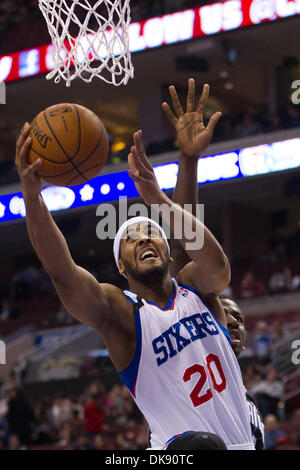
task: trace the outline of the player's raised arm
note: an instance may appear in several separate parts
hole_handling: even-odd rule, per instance
[[[129,174],[135,182],[137,190],[144,201],[149,206],[153,204],[161,206],[160,214],[164,220],[164,209],[172,209],[174,216],[170,218],[171,229],[174,234],[176,221],[180,221],[184,227],[191,227],[194,236],[194,240],[204,240],[200,248],[198,243],[192,247],[190,238],[186,236],[185,231],[181,231],[182,237],[179,241],[192,261],[186,265],[180,273],[178,279],[182,282],[195,288],[204,295],[212,293],[216,294],[220,292],[229,284],[230,278],[230,268],[228,260],[222,248],[213,235],[204,225],[201,221],[196,218],[190,213],[182,209],[178,204],[174,204],[161,190],[156,179],[154,172],[147,158],[143,144],[141,131],[134,134],[134,145],[131,149],[128,159],[130,168]],[[170,210],[165,211],[169,218]]]
[[[195,80],[191,78],[188,82],[188,92],[187,97],[186,110],[184,111],[179,101],[176,90],[174,86],[170,86],[169,90],[175,114],[171,110],[169,105],[165,102],[162,105],[167,117],[176,130],[178,144],[180,149],[178,177],[173,197],[174,202],[183,207],[186,203],[191,206],[193,215],[196,215],[196,205],[198,202],[198,193],[197,174],[198,160],[206,150],[211,141],[215,127],[221,116],[220,112],[214,113],[210,118],[205,128],[203,115],[207,104],[209,95],[209,84],[204,84],[201,96],[197,105],[196,103],[195,94]],[[173,269],[176,274],[186,265],[189,260],[185,251],[178,241],[172,239],[172,251],[174,259]],[[211,279],[218,291],[219,275],[217,271],[215,280]]]
[[[186,110],[183,114],[174,85],[169,87],[170,94],[174,109],[178,117],[175,116],[167,103],[163,103],[163,108],[168,118],[176,130],[180,151],[178,166],[178,175],[176,185],[173,196],[173,201],[183,207],[186,203],[191,206],[192,214],[196,216],[196,206],[199,202],[198,193],[197,173],[199,157],[203,155],[211,141],[214,129],[222,113],[217,112],[211,117],[207,127],[204,126],[203,119],[204,111],[208,101],[209,93],[209,84],[204,84],[197,109],[195,103],[195,83],[194,79],[189,79]],[[172,237],[171,242],[171,251],[174,261],[170,267],[173,271],[173,275],[177,275],[181,269],[191,261],[187,254],[179,242]],[[205,298],[214,313],[222,324],[227,324],[224,316],[224,312],[216,294]]]
[[[179,102],[176,90],[174,86],[170,86],[169,90],[173,105],[177,116],[173,114],[168,104],[164,102],[162,105],[166,115],[176,131],[178,144],[180,149],[178,177],[173,197],[174,201],[182,206],[186,204],[192,205],[192,212],[195,216],[195,207],[198,202],[197,167],[199,158],[203,155],[211,141],[215,127],[221,116],[221,112],[217,112],[212,115],[206,127],[204,126],[203,117],[204,111],[208,101],[209,93],[209,85],[205,83],[197,108],[195,104],[195,79],[189,79],[188,84],[188,93],[187,98],[186,111],[184,112]]]
[[[123,313],[127,323],[131,321],[126,317],[127,301],[120,289],[114,286],[99,283],[89,272],[76,265],[71,256],[66,240],[55,223],[40,193],[42,187],[41,178],[35,173],[42,163],[38,160],[29,166],[27,162],[27,156],[31,141],[29,136],[30,126],[27,122],[22,130],[16,146],[16,166],[20,177],[26,209],[26,222],[29,235],[32,245],[44,268],[49,275],[68,313],[80,321],[96,329],[103,334],[104,338],[111,342],[110,337],[112,333],[112,324],[117,321],[113,314],[113,308],[110,300],[114,298],[114,306]],[[133,310],[128,300],[128,313]],[[122,332],[122,322],[118,329]],[[125,320],[123,325],[126,330]]]
[[[221,115],[221,112],[216,112],[210,119],[207,127],[204,126],[203,117],[204,112],[209,96],[209,85],[205,84],[197,107],[195,103],[195,80],[191,78],[188,82],[188,90],[186,108],[185,112],[182,108],[178,98],[176,90],[174,86],[170,86],[169,90],[174,110],[176,115],[172,112],[168,103],[164,102],[162,105],[166,115],[176,131],[177,135],[177,140],[180,150],[178,165],[179,167],[176,185],[173,196],[173,201],[183,207],[186,203],[191,206],[193,215],[196,215],[196,205],[198,202],[197,170],[199,157],[205,152],[212,138],[214,129]],[[172,238],[171,241],[171,250],[173,255],[174,261],[171,267],[173,275],[176,275],[190,260],[180,243]]]

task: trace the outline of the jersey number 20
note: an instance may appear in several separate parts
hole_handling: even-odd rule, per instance
[[[195,364],[187,369],[186,370],[183,377],[184,382],[189,382],[194,374],[200,374],[199,379],[192,391],[190,397],[193,403],[194,407],[196,407],[206,402],[212,398],[213,394],[211,388],[208,388],[204,393],[200,394],[207,380],[207,373],[206,369],[207,368],[209,374],[211,378],[214,390],[220,393],[226,388],[226,379],[223,371],[221,365],[219,358],[215,354],[210,354],[206,357],[206,368],[204,366],[199,364]],[[213,363],[219,376],[217,380],[215,374],[212,368]]]

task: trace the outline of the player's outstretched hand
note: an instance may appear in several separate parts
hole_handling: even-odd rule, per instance
[[[177,95],[176,89],[173,85],[169,87],[169,90],[175,113],[172,112],[168,103],[164,102],[162,106],[167,117],[174,127],[177,133],[178,143],[183,156],[190,157],[200,157],[207,148],[212,138],[215,127],[221,116],[220,112],[214,113],[210,118],[206,127],[204,126],[203,117],[204,110],[207,104],[209,95],[209,84],[203,86],[202,94],[197,106],[195,103],[195,80],[191,78],[188,82],[188,90],[186,112],[184,112]]]
[[[128,161],[130,169],[129,172],[129,176],[134,180],[137,191],[145,203],[146,205],[157,204],[161,203],[164,195],[159,186],[153,169],[147,157],[144,147],[142,136],[142,131],[134,132],[133,138],[134,142],[134,146],[131,147],[131,152],[128,156]]]
[[[24,196],[35,196],[41,192],[42,186],[42,182],[41,178],[37,175],[36,171],[41,167],[42,163],[41,159],[36,160],[33,164],[29,164],[27,160],[29,150],[31,143],[31,139],[29,135],[31,127],[30,127],[29,123],[25,123],[22,129],[19,137],[16,144],[16,148],[15,163],[20,179]]]

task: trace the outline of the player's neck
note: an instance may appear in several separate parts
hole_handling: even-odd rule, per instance
[[[172,279],[170,273],[161,280],[162,281],[157,282],[153,282],[146,285],[134,279],[128,279],[129,283],[129,289],[140,297],[145,299],[147,301],[158,305],[163,308],[165,308],[172,294],[173,290],[173,284]]]

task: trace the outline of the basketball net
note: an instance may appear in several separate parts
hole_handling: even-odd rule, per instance
[[[129,46],[128,28],[130,21],[130,11],[129,0],[39,0],[39,7],[47,23],[48,30],[52,40],[53,58],[53,70],[46,76],[48,80],[54,78],[55,84],[64,79],[68,87],[77,76],[89,84],[95,76],[114,86],[127,85],[129,78],[133,78],[133,68]]]

